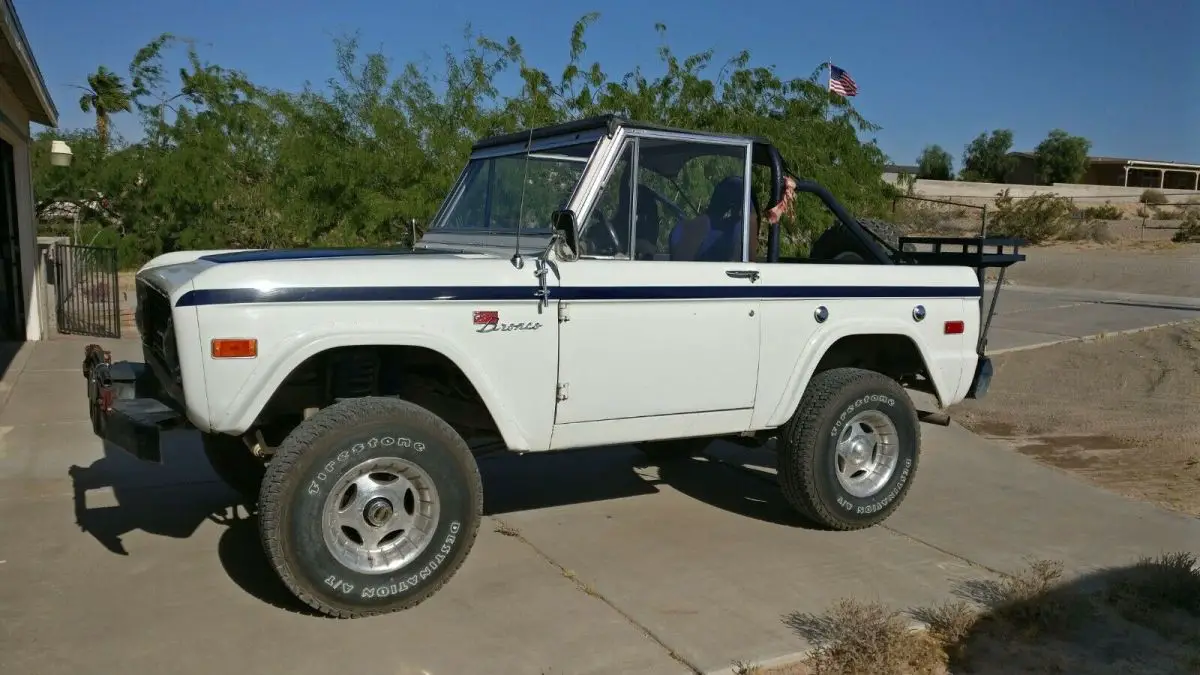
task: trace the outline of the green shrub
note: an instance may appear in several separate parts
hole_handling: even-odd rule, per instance
[[[1103,205],[1085,207],[1081,212],[1082,217],[1086,219],[1097,220],[1118,220],[1122,218],[1122,211],[1117,207],[1108,202]]]
[[[1032,244],[1037,244],[1059,237],[1067,231],[1072,222],[1073,205],[1069,199],[1050,193],[1037,194],[1025,199],[1014,199],[1009,194],[1009,190],[1005,189],[995,200],[996,208],[995,216],[989,221],[989,230],[1005,236],[1021,238]]]

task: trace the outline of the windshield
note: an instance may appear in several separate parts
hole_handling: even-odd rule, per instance
[[[591,142],[549,149],[528,154],[517,154],[475,159],[468,163],[459,186],[451,196],[448,206],[431,228],[438,230],[492,230],[549,229],[552,211],[565,207],[581,177],[596,144]]]

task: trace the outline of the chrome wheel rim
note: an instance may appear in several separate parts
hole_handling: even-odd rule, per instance
[[[435,484],[427,472],[412,462],[393,457],[368,459],[346,472],[335,484],[325,500],[322,520],[324,540],[329,551],[339,563],[355,571],[367,574],[382,574],[396,571],[409,564],[426,549],[439,522],[440,504]]]
[[[839,484],[851,495],[858,498],[868,498],[879,492],[890,480],[899,462],[899,436],[894,424],[888,416],[880,411],[866,410],[857,414],[846,424],[838,438],[835,448],[835,471]]]

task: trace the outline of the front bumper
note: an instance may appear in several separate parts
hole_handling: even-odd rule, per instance
[[[89,413],[94,431],[98,436],[145,461],[161,462],[161,433],[168,430],[187,427],[186,417],[165,392],[155,373],[143,363],[124,361],[112,363],[111,353],[92,343],[84,350],[83,373],[87,381]]]
[[[980,356],[978,361],[973,379],[967,393],[967,398],[980,399],[984,397],[989,389],[994,371],[991,359],[985,356]]]

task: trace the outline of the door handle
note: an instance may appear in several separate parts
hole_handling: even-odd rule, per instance
[[[747,279],[755,283],[760,277],[760,273],[756,270],[727,270],[726,275],[732,278]]]

